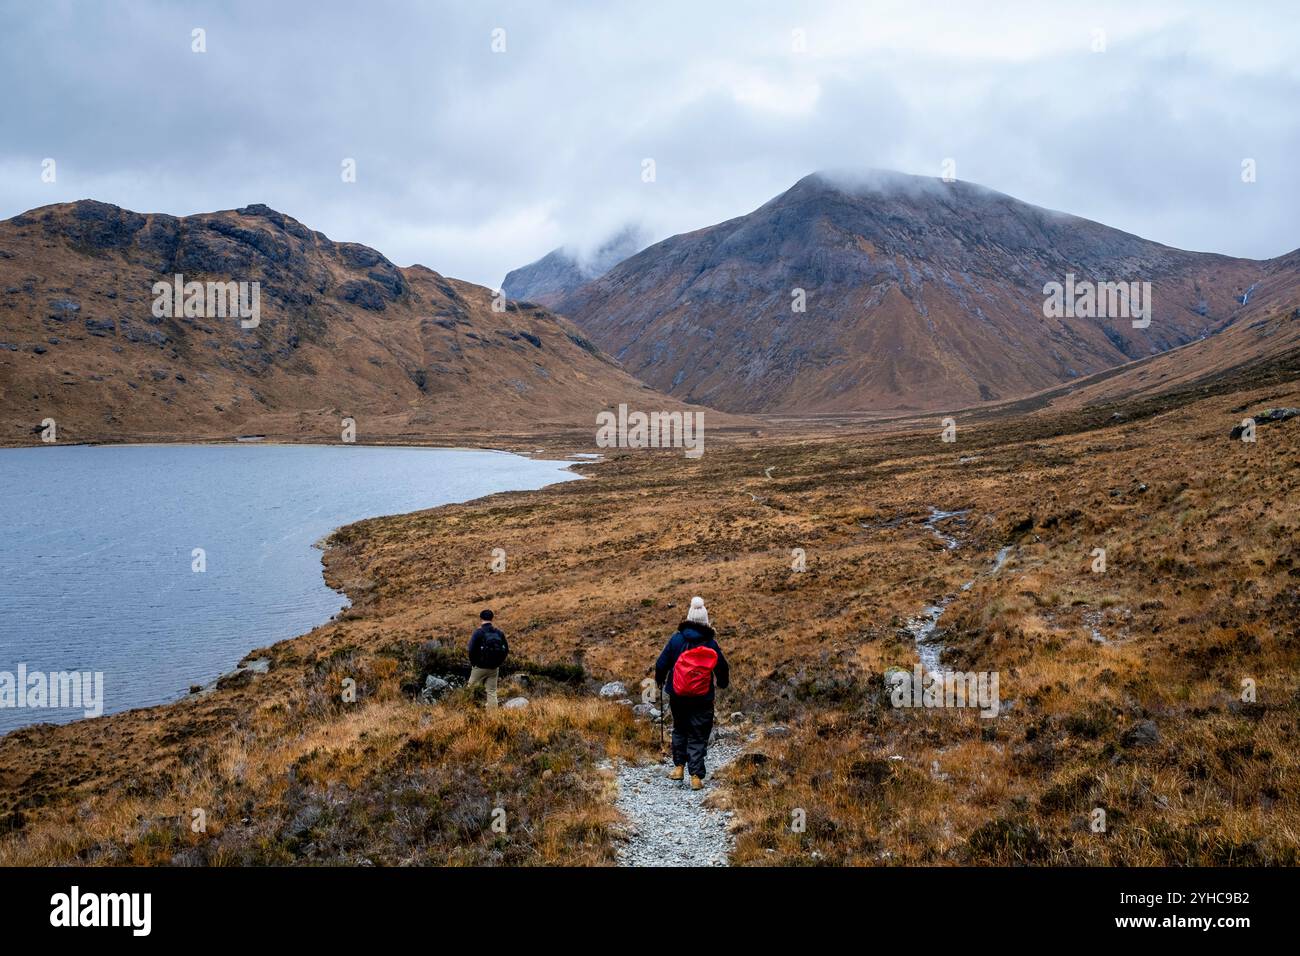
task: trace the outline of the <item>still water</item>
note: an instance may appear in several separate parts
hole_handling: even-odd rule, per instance
[[[82,719],[85,709],[5,705],[6,673],[12,697],[21,667],[29,676],[63,672],[103,672],[103,713],[165,702],[230,670],[248,651],[303,632],[328,620],[347,600],[323,583],[320,551],[312,545],[337,527],[366,517],[414,511],[508,490],[531,489],[577,477],[564,462],[532,460],[503,453],[477,450],[245,444],[241,445],[78,446],[0,450],[0,734],[31,723]],[[202,571],[196,571],[196,549],[202,549]]]

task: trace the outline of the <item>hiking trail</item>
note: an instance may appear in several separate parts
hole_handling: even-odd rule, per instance
[[[641,765],[619,760],[615,769],[617,788],[616,807],[626,820],[617,854],[619,866],[727,866],[735,838],[727,830],[733,816],[732,811],[710,806],[708,798],[718,789],[717,772],[740,756],[747,743],[747,738],[732,728],[722,727],[708,746],[706,786],[700,791],[689,790],[689,776],[683,781],[671,781],[666,776],[672,765],[666,752],[656,760]]]

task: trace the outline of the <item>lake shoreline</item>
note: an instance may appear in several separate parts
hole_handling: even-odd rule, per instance
[[[332,608],[306,626],[300,625],[282,640],[290,640],[330,623],[348,610],[353,599],[343,588],[331,583],[327,571],[331,544],[340,532],[360,522],[411,514],[474,501],[494,495],[531,491],[554,484],[585,478],[574,466],[593,462],[523,455],[501,449],[457,447],[399,446],[413,452],[436,453],[459,453],[504,456],[516,461],[526,460],[539,465],[551,465],[546,474],[527,480],[522,474],[518,476],[518,486],[450,500],[424,502],[414,507],[387,508],[380,501],[378,513],[366,513],[367,504],[359,503],[355,507],[362,509],[359,515],[354,511],[352,515],[320,532],[290,544],[298,560],[302,556],[299,552],[320,552],[318,559],[313,559],[311,576],[316,583],[313,587],[330,594]],[[46,724],[53,726],[103,719],[129,711],[176,704],[200,690],[207,690],[238,672],[265,641],[250,641],[227,663],[214,672],[208,665],[180,675],[168,690],[142,691],[139,684],[130,693],[128,698],[144,694],[154,697],[152,701],[132,704],[92,717],[77,717],[70,720],[67,711],[60,709],[48,713],[66,718],[58,720],[38,719],[32,722],[4,728],[0,738],[28,727]],[[88,669],[97,673],[107,672],[111,682],[122,686],[122,677],[118,673],[113,681],[115,668],[112,659],[74,666],[66,666],[70,656],[74,661],[78,653],[75,643],[62,646],[56,642],[42,641],[39,632],[26,638],[27,646],[13,648],[20,657],[41,660],[48,670],[56,667],[49,662],[58,659],[66,665],[63,669],[79,671]],[[84,450],[92,448],[117,448],[137,450],[230,447],[237,443],[168,443],[132,442],[108,445],[85,443],[48,446],[65,450]],[[209,613],[205,625],[225,631],[235,630],[243,632],[236,615],[230,618]],[[314,449],[334,449],[338,444],[322,445],[303,443],[256,443],[266,452],[277,448]],[[357,448],[360,453],[380,451],[390,453],[398,450],[393,446],[378,446],[358,443]],[[448,463],[455,461],[434,457],[435,468],[458,467]],[[129,613],[114,625],[119,628],[131,626]],[[242,606],[246,603],[241,592],[229,607]],[[127,531],[122,541],[130,543],[135,540],[134,531]],[[3,712],[14,711],[14,718],[30,715],[19,713],[19,708],[5,708]],[[174,630],[179,627],[168,619],[167,629]],[[0,464],[5,457],[5,449],[0,449]],[[155,575],[162,574],[164,570],[161,566],[154,571]],[[268,529],[265,533],[274,536],[279,532]],[[499,480],[513,481],[509,476]],[[67,636],[75,641],[75,633]],[[67,528],[77,527],[72,522]],[[256,599],[250,594],[249,601]]]
[[[97,447],[245,446],[254,444],[263,447],[318,447],[403,448],[437,450],[480,451],[514,455],[539,460],[567,460],[571,457],[591,453],[583,445],[584,451],[564,453],[564,459],[550,459],[546,457],[547,449],[524,450],[523,446],[535,444],[535,442],[522,441],[513,446],[454,443],[449,444],[393,441],[389,442],[330,442],[317,438],[309,438],[299,441],[282,438],[252,441],[235,438],[184,438],[173,441],[132,439],[119,440],[91,440],[44,443],[8,444],[0,443],[0,452],[15,449],[42,448]],[[578,459],[573,464],[590,463],[591,459]],[[589,447],[595,449],[594,440]]]

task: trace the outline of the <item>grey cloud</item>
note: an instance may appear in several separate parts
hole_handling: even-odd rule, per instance
[[[559,244],[590,251],[626,224],[639,225],[653,240],[748,212],[814,170],[884,168],[937,176],[944,157],[956,159],[957,177],[1177,246],[1264,258],[1300,246],[1294,218],[1300,187],[1287,166],[1300,144],[1300,76],[1288,56],[1300,32],[1284,5],[1253,4],[1249,18],[1198,7],[1153,3],[1138,18],[1121,2],[1053,8],[1020,4],[972,18],[969,5],[912,2],[867,9],[847,0],[806,11],[748,4],[442,3],[139,3],[8,5],[0,11],[0,79],[10,91],[0,138],[0,216],[52,202],[91,197],[140,210],[183,214],[263,201],[334,237],[368,243],[401,264],[415,262],[487,285]],[[1087,50],[1094,23],[1111,31],[1105,54]],[[358,161],[358,183],[342,184],[338,172],[345,156]],[[796,55],[788,42],[793,27],[806,28],[810,50]],[[1258,162],[1258,183],[1242,184],[1239,163],[1248,156]],[[193,27],[207,29],[208,53],[189,52]],[[58,183],[40,182],[40,161],[58,161]],[[641,183],[640,164],[648,156],[657,162],[657,182]],[[506,29],[507,53],[490,52],[491,30]]]

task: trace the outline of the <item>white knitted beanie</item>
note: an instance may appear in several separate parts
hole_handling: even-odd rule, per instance
[[[687,614],[687,620],[691,622],[709,625],[709,617],[708,612],[702,597],[694,596],[691,601],[689,610]]]

